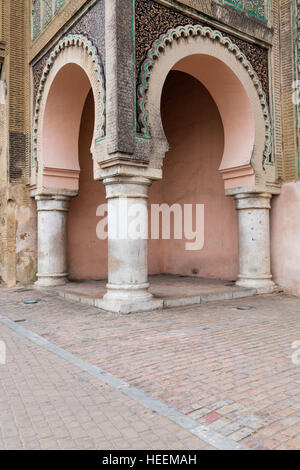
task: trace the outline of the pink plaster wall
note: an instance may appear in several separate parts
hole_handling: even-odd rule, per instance
[[[224,138],[223,155],[220,162],[219,168],[224,172],[225,187],[230,188],[255,184],[255,178],[253,169],[250,164],[251,159],[253,155],[253,150],[255,139],[255,122],[252,107],[245,89],[241,81],[229,67],[222,61],[214,57],[203,54],[190,55],[182,59],[174,66],[174,70],[185,72],[198,79],[206,88],[213,97],[222,118],[224,133]]]
[[[225,197],[223,180],[219,170],[224,148],[224,133],[221,119],[216,105],[208,91],[198,80],[182,72],[172,71],[167,78],[162,97],[162,116],[164,128],[170,147],[169,151],[164,161],[163,172],[164,176],[162,181],[154,183],[150,191],[150,203],[166,202],[171,205],[175,203],[186,204],[205,204],[205,241],[204,248],[199,251],[185,251],[185,244],[186,240],[150,241],[150,257],[149,261],[150,273],[166,272],[175,274],[192,275],[195,269],[200,277],[214,277],[226,279],[235,279],[238,271],[238,261],[237,216],[232,198]]]
[[[68,229],[68,258],[70,278],[74,280],[103,279],[107,278],[107,241],[99,240],[96,235],[96,228],[100,219],[96,215],[97,207],[101,204],[106,203],[105,194],[105,188],[102,182],[93,180],[93,162],[90,148],[93,135],[94,123],[94,103],[92,91],[90,91],[86,101],[82,115],[79,138],[79,160],[80,170],[79,191],[78,196],[72,199],[70,206]]]
[[[295,183],[291,182],[283,185],[280,196],[273,197],[271,215],[271,239],[272,261],[272,271],[275,282],[287,292],[300,296],[300,246],[299,242],[300,236],[300,182]]]

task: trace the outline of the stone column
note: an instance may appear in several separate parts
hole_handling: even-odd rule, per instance
[[[38,280],[36,284],[43,287],[64,285],[67,281],[67,219],[70,197],[61,195],[39,195],[34,197],[37,201],[38,223],[38,272],[37,274]]]
[[[142,177],[109,177],[103,180],[105,185],[108,203],[108,277],[107,292],[100,306],[107,310],[122,313],[130,313],[134,311],[151,309],[152,296],[148,291],[149,286],[148,277],[148,214],[147,203],[149,188],[152,180]]]
[[[270,223],[269,223],[272,193],[241,193],[235,195],[236,205],[238,213],[239,239],[239,272],[237,284],[238,286],[250,288],[256,288],[259,293],[264,293],[273,292],[275,288],[275,284],[272,280],[270,254]]]

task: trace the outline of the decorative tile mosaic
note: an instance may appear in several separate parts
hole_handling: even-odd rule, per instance
[[[268,20],[269,10],[269,6],[270,0],[217,0],[217,3],[231,6],[243,13],[265,22]],[[177,2],[178,3],[182,3],[190,7],[203,13],[209,14],[211,10],[211,6],[212,0],[167,0],[168,3],[174,3],[175,6]],[[210,2],[210,7],[206,6]]]
[[[103,65],[105,65],[105,0],[99,0],[76,24],[71,27],[66,34],[81,34],[87,37],[93,44],[97,49],[99,55],[101,59]]]
[[[32,11],[32,37],[35,38],[38,36],[41,30],[41,0],[33,0]]]
[[[245,13],[246,13],[260,20],[265,21],[267,20],[267,13],[268,9],[266,7],[266,2],[270,0],[223,0],[224,4],[230,5]]]
[[[65,4],[66,0],[32,0],[32,39],[36,39],[42,30],[51,22],[53,18]]]
[[[33,90],[33,103],[35,103],[36,96],[38,88],[39,88],[40,80],[41,79],[43,70],[48,59],[51,53],[51,51],[50,51],[40,59],[32,68],[32,78],[33,84],[32,82]]]
[[[47,26],[50,22],[52,20],[53,14],[53,1],[51,0],[43,0],[42,6],[43,10],[43,27]]]
[[[159,4],[152,0],[136,0],[136,15],[135,22],[136,36],[135,40],[136,44],[136,70],[137,76],[139,75],[140,67],[149,49],[153,43],[161,34],[166,33],[169,29],[177,26],[190,24],[195,25],[208,26],[204,22],[189,17],[170,7]],[[268,103],[269,105],[269,86],[268,63],[268,50],[255,44],[234,36],[231,34],[223,33],[228,37],[236,44],[250,62],[258,76],[260,81]]]
[[[247,0],[246,5],[246,11],[251,15],[257,18],[263,20],[267,20],[265,0]]]
[[[67,0],[56,0],[55,5],[55,12],[58,12],[65,2]]]
[[[224,3],[231,5],[241,10],[244,10],[244,0],[224,0]]]
[[[89,9],[85,15],[81,18],[65,32],[65,35],[70,34],[81,34],[87,37],[93,44],[96,48],[105,71],[105,4],[104,0],[99,0],[93,7]],[[57,43],[55,43],[51,49],[32,67],[33,77],[33,98],[35,103],[36,96],[43,70],[49,56]]]

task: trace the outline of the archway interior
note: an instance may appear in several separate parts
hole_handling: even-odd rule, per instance
[[[195,55],[190,55],[180,60],[173,68],[174,70],[186,72],[199,80],[207,89],[213,98],[218,108],[222,120],[224,131],[224,150],[220,165],[220,170],[243,166],[250,163],[254,146],[255,136],[255,125],[253,112],[249,98],[240,80],[226,64],[215,57],[204,54],[199,54]]]
[[[184,207],[185,204],[204,204],[204,246],[202,250],[186,251],[186,240],[150,240],[149,245],[149,274],[165,273],[224,279],[235,279],[238,268],[237,218],[233,200],[224,195],[224,183],[219,169],[224,151],[224,127],[218,107],[205,86],[193,76],[182,71],[172,70],[166,79],[161,98],[161,113],[164,130],[170,147],[163,164],[163,179],[153,184],[150,191],[149,205],[165,203],[170,206],[176,203]]]
[[[108,260],[107,253],[108,249],[106,240],[100,240],[97,236],[96,230],[99,219],[96,214],[98,206],[106,203],[105,186],[100,182],[94,180],[93,173],[93,161],[90,149],[93,136],[94,124],[94,101],[92,89],[90,90],[83,108],[80,127],[79,136],[77,140],[79,156],[80,174],[78,196],[72,199],[70,206],[68,229],[68,261],[69,267],[68,271],[70,280],[95,280],[107,278],[107,270]]]
[[[74,63],[69,63],[60,69],[55,77],[51,85],[47,99],[43,124],[42,154],[43,158],[43,177],[42,186],[44,187],[77,190],[79,171],[78,138],[81,122],[82,111],[91,86],[88,76],[81,67]]]

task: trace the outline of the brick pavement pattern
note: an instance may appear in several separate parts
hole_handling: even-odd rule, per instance
[[[102,368],[158,399],[176,408],[221,434],[249,447],[261,449],[300,449],[300,365],[293,364],[291,359],[293,342],[300,339],[300,299],[282,294],[259,296],[246,299],[232,300],[126,316],[106,313],[94,308],[67,301],[43,292],[31,290],[8,291],[2,288],[0,292],[0,313],[14,320],[25,320],[24,326],[85,360]],[[30,306],[22,304],[24,299],[38,299],[40,303]],[[238,306],[253,306],[252,310],[237,310]]]
[[[56,449],[100,449],[104,450],[123,449],[211,449],[211,447],[167,419],[151,412],[112,388],[105,385],[81,370],[0,324],[0,339],[5,342],[7,349],[7,365],[0,365],[0,450],[16,449],[37,450]]]

